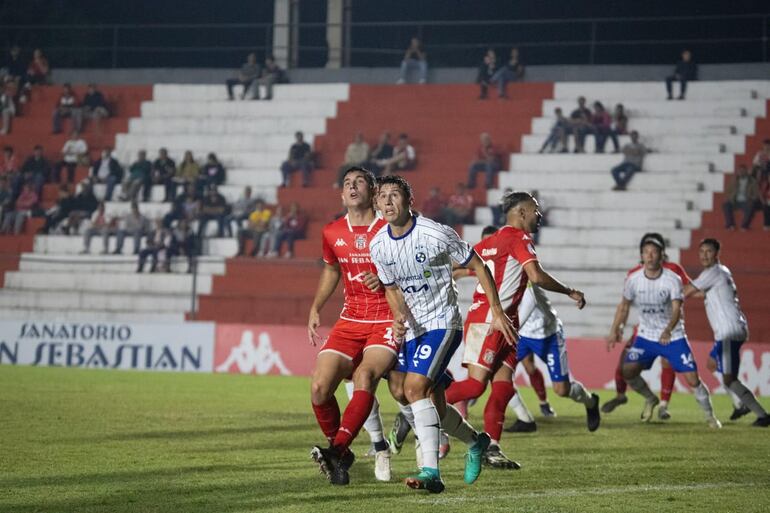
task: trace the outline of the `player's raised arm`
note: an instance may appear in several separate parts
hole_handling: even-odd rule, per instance
[[[335,263],[334,265],[324,263],[317,289],[313,302],[310,309],[308,324],[308,334],[311,345],[315,346],[320,338],[316,330],[320,325],[320,311],[333,293],[337,286],[341,276],[339,264]]]
[[[578,309],[584,308],[586,304],[584,293],[577,289],[570,288],[563,284],[549,273],[545,271],[537,260],[532,260],[523,266],[528,278],[532,283],[550,291],[566,295],[575,301]]]
[[[509,344],[513,345],[517,342],[518,336],[513,327],[511,319],[505,314],[500,301],[493,277],[481,258],[474,250],[470,260],[465,266],[474,272],[478,278],[479,282],[487,297],[493,317],[492,329],[502,332],[506,340]]]
[[[619,304],[618,304],[610,332],[606,340],[607,342],[607,350],[609,351],[613,348],[615,344],[622,341],[624,327],[629,315],[631,301],[624,296]]]

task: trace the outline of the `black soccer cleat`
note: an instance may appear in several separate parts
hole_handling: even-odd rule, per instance
[[[757,427],[766,427],[770,426],[770,415],[766,415],[763,417],[757,418],[752,424],[752,426]]]
[[[603,413],[610,413],[615,410],[619,406],[625,404],[629,401],[625,395],[620,397],[615,397],[608,401],[600,408]]]
[[[545,417],[557,417],[556,413],[548,402],[545,402],[540,404],[540,408],[541,414]]]
[[[311,451],[311,457],[319,466],[321,473],[324,474],[331,483],[337,485],[345,485],[349,484],[349,475],[348,470],[355,460],[354,454],[349,450],[340,457],[338,450],[333,447],[323,448],[316,446]]]
[[[521,468],[521,465],[517,462],[508,458],[500,449],[499,445],[495,444],[491,444],[484,453],[483,458],[483,464],[496,468],[517,470]]]
[[[534,432],[537,430],[537,426],[536,422],[525,422],[519,419],[518,419],[511,425],[503,430],[507,432],[518,433]]]
[[[734,408],[734,409],[729,419],[732,421],[735,421],[748,414],[749,414],[751,410],[747,407],[747,406],[743,405],[739,408]]]
[[[320,473],[324,475],[331,482],[331,476],[335,469],[336,457],[331,449],[325,449],[318,446],[314,446],[310,453],[311,458],[318,464]]]
[[[601,420],[599,405],[600,403],[598,394],[593,393],[591,396],[593,400],[593,406],[586,406],[586,413],[587,427],[590,432],[594,432],[599,428]]]

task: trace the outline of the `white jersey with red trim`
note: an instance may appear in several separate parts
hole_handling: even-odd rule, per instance
[[[392,314],[382,288],[373,292],[363,284],[363,276],[366,271],[376,274],[377,270],[371,260],[369,245],[375,234],[388,223],[378,216],[369,226],[351,226],[347,215],[326,225],[323,230],[323,260],[330,265],[339,264],[343,279],[345,294],[345,303],[339,318],[357,322],[383,322],[392,320]]]

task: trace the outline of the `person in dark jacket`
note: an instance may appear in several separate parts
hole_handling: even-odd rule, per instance
[[[479,66],[476,81],[479,85],[480,89],[479,99],[487,99],[488,95],[488,88],[497,69],[496,55],[494,49],[488,49],[484,56],[483,61]]]
[[[112,152],[110,148],[106,148],[102,150],[101,157],[91,166],[91,182],[99,184],[103,183],[107,185],[104,201],[111,201],[114,189],[117,184],[121,183],[123,177],[124,171],[119,162],[112,156]]]
[[[673,81],[679,81],[680,85],[680,91],[679,100],[685,100],[687,81],[697,80],[697,65],[693,62],[690,50],[684,50],[681,55],[681,60],[677,63],[673,74],[665,78],[668,101],[673,99],[672,90]]]

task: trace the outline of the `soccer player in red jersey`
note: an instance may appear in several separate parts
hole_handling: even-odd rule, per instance
[[[512,192],[503,197],[502,210],[506,215],[506,224],[494,234],[478,243],[474,248],[484,261],[494,278],[505,313],[514,320],[514,325],[518,330],[518,308],[529,280],[547,290],[567,295],[582,309],[585,305],[584,294],[579,290],[568,288],[544,270],[539,263],[530,234],[537,232],[542,216],[537,202],[528,192]],[[506,463],[497,443],[501,436],[506,407],[514,394],[513,375],[517,363],[515,348],[506,343],[497,333],[489,330],[490,315],[489,306],[484,295],[476,291],[465,322],[465,351],[463,363],[468,369],[468,379],[453,383],[446,391],[447,403],[453,403],[479,397],[485,390],[488,383],[492,380],[492,391],[485,408],[484,416],[485,430],[493,440],[488,450],[487,462],[496,466],[515,468],[515,462]],[[598,396],[587,392],[579,382],[572,382],[568,394],[587,406],[589,430],[595,430],[599,424]]]
[[[627,384],[623,377],[622,368],[628,349],[632,344],[637,335],[637,326],[635,326],[632,335],[625,344],[621,352],[619,361],[615,371],[615,378],[616,396],[602,405],[602,412],[609,413],[619,406],[625,404],[628,400],[626,396]],[[658,416],[660,420],[669,420],[671,416],[667,407],[673,392],[676,374],[667,359],[661,357],[661,399],[658,409]],[[652,238],[658,241],[663,249],[663,267],[672,271],[680,277],[684,286],[688,285],[692,280],[682,266],[673,262],[669,262],[665,250],[665,240],[660,233],[651,232],[644,234],[640,241],[640,255],[646,238]],[[627,272],[627,276],[641,269],[642,264],[638,264]]]
[[[311,455],[332,484],[349,484],[348,470],[355,457],[348,448],[366,421],[376,401],[375,392],[380,379],[395,363],[399,348],[392,334],[392,314],[369,254],[369,242],[386,221],[376,216],[374,206],[375,178],[369,171],[359,167],[352,167],[343,175],[342,200],[347,212],[345,216],[327,225],[323,231],[323,255],[324,265],[315,297],[309,313],[308,331],[311,344],[316,345],[319,340],[320,312],[342,278],[345,291],[345,303],[339,319],[319,351],[311,385],[311,400],[314,412],[322,431],[331,444],[330,448],[313,447]],[[380,426],[380,440],[375,440],[375,474],[378,480],[390,481],[390,454],[387,442],[382,438]],[[354,385],[353,395],[342,417],[334,393],[342,381],[352,375]]]

